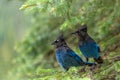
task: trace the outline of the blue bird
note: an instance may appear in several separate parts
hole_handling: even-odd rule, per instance
[[[56,57],[57,61],[62,68],[66,71],[69,70],[70,67],[77,66],[82,66],[86,65],[93,66],[91,65],[96,64],[94,63],[85,62],[76,54],[75,53],[73,50],[68,47],[63,37],[63,35],[61,35],[56,39],[58,40],[55,40],[52,44],[53,46],[54,44],[56,48],[55,53],[56,51]]]
[[[83,25],[83,26],[71,34],[74,34],[78,37],[79,41],[79,48],[83,55],[85,56],[87,62],[89,59],[89,58],[93,58],[95,62],[97,62],[99,64],[103,63],[103,59],[101,57],[99,53],[100,53],[100,49],[96,42],[88,35],[87,30],[87,25]]]

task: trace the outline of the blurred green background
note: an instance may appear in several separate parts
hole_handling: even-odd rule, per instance
[[[17,54],[14,48],[15,48],[15,44],[23,38],[24,35],[25,37],[26,31],[30,26],[30,23],[31,25],[29,18],[30,20],[30,16],[27,15],[27,16],[23,14],[23,12],[19,10],[19,9],[22,4],[22,2],[17,0],[13,0],[9,1],[5,0],[0,0],[0,79],[3,80],[1,79],[7,80],[5,79],[4,79],[8,73],[8,71],[10,71],[12,67],[14,67],[13,63],[12,65],[13,61],[13,58],[15,58]]]
[[[120,54],[119,56],[120,48],[120,8],[119,10],[120,4],[120,0],[65,0],[0,0],[0,55],[1,53],[0,60],[0,80],[75,80],[73,79],[80,80],[120,80]],[[77,40],[74,36],[70,36],[69,33],[72,32],[78,28],[77,24],[82,24],[80,25],[87,24],[88,26],[88,32],[91,37],[98,43],[101,49],[101,53],[100,53],[104,60],[104,62],[101,67],[92,71],[88,70],[84,71],[86,72],[77,73],[80,67],[76,68],[72,68],[67,72],[66,73],[62,71],[57,62],[55,58],[54,49],[54,47],[50,45],[51,42],[56,39],[57,36],[62,32],[63,32],[67,42],[71,49],[72,48],[79,55],[84,59],[83,55],[81,53],[78,49],[77,44]]]

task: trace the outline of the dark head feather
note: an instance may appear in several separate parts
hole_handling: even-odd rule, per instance
[[[66,44],[65,40],[62,33],[61,35],[60,33],[60,37],[59,35],[58,38],[51,44],[54,45],[57,47],[65,46]]]
[[[87,25],[84,25],[82,26],[77,30],[87,32]]]

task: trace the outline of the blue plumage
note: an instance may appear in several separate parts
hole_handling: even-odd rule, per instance
[[[68,47],[64,39],[63,38],[62,34],[59,38],[58,36],[58,39],[51,44],[54,44],[56,47],[56,51],[55,49],[56,55],[56,57],[57,61],[62,68],[66,71],[71,67],[73,66],[77,66],[90,65],[90,66],[94,64],[94,63],[85,62],[76,54],[75,53],[73,50]]]
[[[88,41],[84,41],[84,42],[81,46],[79,43],[79,48],[80,50],[86,58],[96,58],[97,59],[100,55],[98,51],[98,47],[96,43]]]
[[[103,61],[99,53],[100,51],[100,49],[96,42],[88,35],[87,30],[87,26],[85,25],[83,26],[79,29],[72,34],[74,34],[78,37],[79,41],[79,48],[82,53],[85,57],[88,62],[89,57],[90,58],[94,58],[95,61],[99,63],[103,63]]]
[[[80,56],[74,55],[75,53],[68,51],[69,50],[64,47],[60,47],[62,48],[58,48],[56,51],[56,58],[59,64],[63,69],[68,70],[70,67],[75,66],[84,65],[83,60],[82,62],[81,58],[78,57]],[[72,54],[71,55],[71,53],[72,53]],[[80,61],[79,62],[79,60],[80,60]]]

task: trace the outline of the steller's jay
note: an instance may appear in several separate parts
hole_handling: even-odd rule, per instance
[[[100,53],[100,49],[96,42],[88,35],[87,30],[87,25],[83,25],[83,26],[71,34],[74,34],[78,37],[79,41],[79,48],[83,55],[85,56],[87,62],[89,58],[93,58],[95,61],[96,62],[100,64],[103,63],[103,59],[101,57],[99,53]]]
[[[75,66],[82,66],[87,65],[91,66],[95,64],[95,63],[84,62],[73,50],[69,48],[65,41],[63,37],[63,35],[61,35],[56,39],[58,40],[55,40],[52,44],[53,46],[54,44],[56,48],[55,53],[56,51],[56,57],[57,61],[62,68],[66,71],[69,70],[70,67]]]

